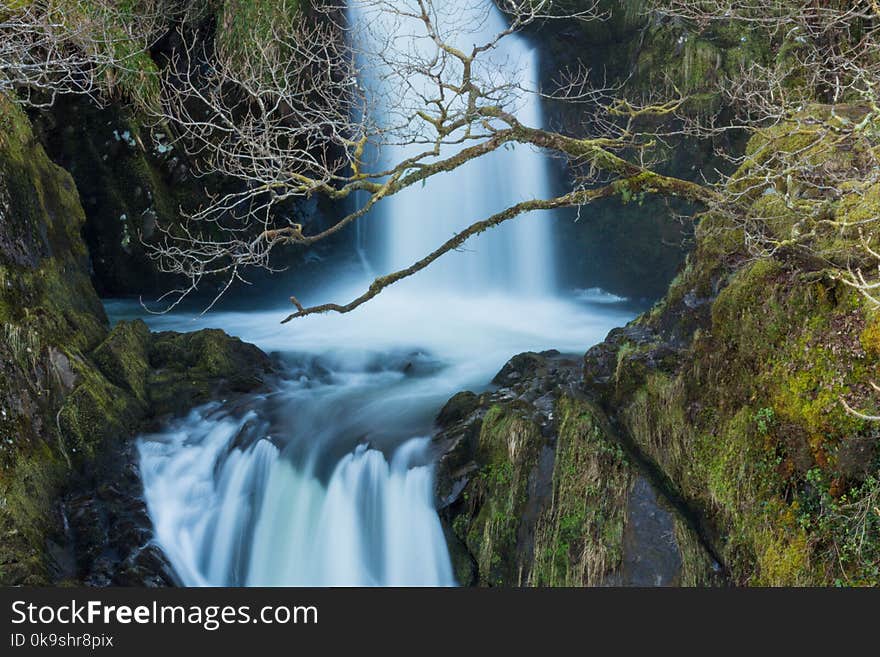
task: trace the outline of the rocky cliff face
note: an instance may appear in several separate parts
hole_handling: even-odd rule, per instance
[[[0,582],[7,584],[41,584],[64,581],[100,584],[158,584],[171,582],[160,555],[149,546],[150,528],[139,495],[140,486],[129,440],[147,422],[164,414],[180,412],[217,394],[252,390],[262,385],[272,368],[265,354],[216,330],[187,335],[151,334],[142,322],[122,323],[111,332],[102,306],[90,281],[87,250],[80,235],[86,219],[71,175],[51,162],[35,138],[26,115],[5,97],[0,100],[0,381]]]
[[[877,404],[869,384],[877,374],[876,311],[861,296],[838,281],[832,261],[841,254],[858,254],[858,234],[840,228],[860,216],[872,216],[875,190],[852,189],[833,201],[815,201],[824,210],[819,215],[808,210],[814,201],[799,198],[780,172],[777,180],[750,192],[754,216],[775,218],[763,226],[773,240],[789,245],[759,258],[744,247],[743,225],[720,216],[705,216],[699,225],[696,250],[660,305],[586,354],[586,383],[638,448],[665,474],[685,501],[705,522],[713,544],[735,583],[780,585],[877,584],[880,570],[880,514],[877,510],[879,461],[878,425],[849,415],[842,402],[871,411]],[[859,154],[849,147],[785,126],[756,136],[748,151],[765,158],[799,144],[801,158],[814,158],[827,168],[851,166]],[[747,160],[731,185],[748,184],[751,163]],[[770,145],[758,154],[757,145]]]
[[[102,297],[149,293],[172,285],[173,280],[159,274],[144,245],[159,238],[159,227],[173,225],[183,209],[194,209],[210,180],[195,181],[191,173],[186,159],[170,145],[168,135],[158,128],[154,131],[139,127],[119,106],[97,107],[90,98],[70,96],[59,98],[50,110],[39,115],[35,125],[37,134],[53,161],[70,173],[73,178],[88,220],[82,232],[90,255],[90,271],[93,283]]]

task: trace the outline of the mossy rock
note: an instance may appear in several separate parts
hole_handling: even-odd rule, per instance
[[[622,447],[611,439],[612,434],[602,412],[588,401],[562,397],[557,401],[556,412],[559,418],[558,438],[555,450],[552,503],[540,517],[535,530],[534,565],[531,571],[530,583],[541,586],[586,586],[602,584],[608,576],[618,568],[621,562],[625,511],[632,474]]]
[[[274,369],[270,358],[255,346],[228,335],[220,329],[206,329],[192,333],[163,332],[154,334],[149,350],[149,360],[152,371],[148,383],[148,393],[155,415],[183,413],[196,405],[216,399],[218,395],[250,392],[262,386],[266,378]]]
[[[541,369],[545,367],[545,360],[541,354],[530,352],[526,352],[516,355],[510,359],[495,376],[492,380],[492,383],[498,385],[512,385],[523,379],[524,376],[537,374]]]
[[[105,440],[111,438],[124,439],[133,434],[146,409],[129,393],[110,382],[102,374],[88,365],[83,365],[78,370],[81,382],[66,399],[59,416],[59,423],[66,442],[74,450],[92,457]]]
[[[638,475],[602,410],[591,401],[557,389],[550,414],[556,419],[548,425],[530,402],[480,397],[480,407],[463,422],[441,430],[434,443],[445,450],[438,463],[438,491],[453,492],[440,500],[440,513],[456,578],[460,585],[501,586],[592,586],[628,582],[633,574],[625,569],[648,557],[660,564],[657,552],[664,552],[663,573],[664,582],[712,582],[713,561],[692,529],[672,508],[661,509],[654,493],[646,512],[644,499],[633,503],[633,491]],[[661,514],[670,532],[677,531],[676,541],[631,532],[625,543],[625,529],[630,517],[639,512],[641,520]],[[474,428],[478,432],[468,452],[462,446],[463,442],[448,439],[467,435]],[[654,490],[642,478],[642,487]]]
[[[91,457],[114,427],[122,427],[133,412],[123,391],[119,396],[85,356],[107,336],[107,319],[89,280],[87,253],[80,235],[85,219],[71,176],[51,162],[35,138],[28,118],[10,99],[0,95],[0,342],[0,500],[0,583],[49,583],[58,571],[48,548],[50,537],[61,530],[56,502],[72,471]]]
[[[125,483],[126,499],[135,499],[137,485],[132,483],[131,439],[152,416],[185,412],[194,405],[223,395],[255,390],[272,368],[268,357],[258,349],[217,331],[152,336],[143,321],[122,322],[109,333],[106,315],[89,277],[89,256],[81,235],[86,219],[71,175],[50,161],[34,134],[26,114],[6,97],[0,95],[0,584],[47,584],[59,581],[79,582],[77,568],[104,550],[86,518],[79,523],[78,555],[72,571],[66,551],[74,540],[59,511],[69,493],[87,499],[101,496],[96,483],[113,479]],[[127,526],[128,543],[140,552],[149,523],[136,504],[122,515],[144,526]],[[130,579],[146,571],[135,564],[119,564]],[[85,503],[98,514],[102,503]],[[144,551],[144,563],[156,562]]]
[[[771,190],[760,186],[746,199],[746,221],[762,220],[761,228],[781,245],[771,256],[748,250],[742,224],[714,212],[703,218],[696,234],[696,248],[664,299],[632,324],[654,333],[650,345],[615,333],[586,359],[592,384],[611,417],[650,465],[665,477],[672,492],[692,512],[732,581],[738,584],[781,585],[877,584],[880,580],[880,516],[858,512],[880,496],[880,430],[846,410],[842,402],[866,414],[880,414],[876,392],[869,386],[880,370],[876,309],[833,275],[832,267],[856,266],[863,254],[858,234],[844,225],[876,216],[877,191],[870,186],[841,189],[839,199],[805,199],[783,179],[786,159],[803,158],[831,171],[860,162],[859,146],[842,145],[840,155],[806,117],[818,115],[833,121],[830,108],[806,107],[801,117],[758,134],[750,143],[747,159],[731,183],[733,192],[746,189],[756,163],[782,162],[780,177]],[[674,357],[651,361],[651,354],[666,347]],[[858,108],[840,108],[841,115],[859,116]]]
[[[441,427],[448,427],[463,420],[476,410],[479,406],[480,400],[479,396],[472,392],[468,391],[462,391],[450,398],[439,413],[436,419],[436,424]]]
[[[152,338],[146,324],[141,319],[128,322],[123,321],[116,325],[106,339],[91,353],[91,358],[106,377],[114,384],[129,391],[144,405],[150,404],[147,386],[150,372],[149,353]]]
[[[465,523],[453,523],[453,528],[474,557],[478,567],[480,583],[484,585],[518,585],[526,550],[520,543],[520,527],[528,497],[529,479],[537,463],[543,441],[540,428],[529,419],[523,416],[515,404],[508,407],[496,406],[490,408],[483,422],[476,454],[476,462],[481,468],[468,487],[469,500],[472,507],[470,519]]]

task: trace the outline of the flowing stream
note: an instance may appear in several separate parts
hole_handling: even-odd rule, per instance
[[[482,390],[508,358],[521,351],[550,349],[580,353],[633,314],[619,299],[595,290],[568,294],[555,290],[551,215],[525,215],[469,242],[463,251],[447,254],[432,268],[391,288],[351,314],[308,317],[283,326],[277,324],[287,307],[212,313],[203,318],[178,314],[151,319],[153,329],[192,330],[214,325],[277,354],[284,366],[284,377],[270,393],[202,407],[138,442],[145,497],[157,539],[184,585],[455,585],[448,554],[434,504],[431,435],[433,418],[449,396],[462,389]],[[361,244],[362,267],[350,275],[336,274],[315,288],[312,301],[347,300],[363,291],[373,275],[411,264],[464,226],[519,201],[550,195],[550,170],[544,155],[522,147],[475,160],[458,170],[383,201],[371,212]],[[534,83],[537,56],[526,42],[513,35],[500,53],[527,83]],[[483,17],[472,33],[474,43],[503,28],[503,18],[489,0],[485,0]],[[524,99],[519,113],[526,124],[542,124],[538,101]],[[447,0],[446,7],[467,11],[474,0]],[[378,154],[389,162],[406,153],[390,149]],[[353,9],[349,18],[354,23],[371,19]],[[364,83],[383,84],[381,76]]]

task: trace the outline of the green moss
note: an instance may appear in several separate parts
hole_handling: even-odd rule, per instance
[[[880,356],[880,317],[875,313],[871,315],[865,328],[860,335],[859,339],[863,349],[871,356],[875,357]]]
[[[252,65],[258,65],[261,59],[258,48],[267,47],[284,47],[275,37],[279,29],[283,33],[286,27],[292,27],[298,14],[300,4],[299,0],[288,0],[278,3],[257,3],[246,0],[223,0],[222,8],[217,17],[217,46],[223,56],[229,57],[231,61],[247,61]]]
[[[147,382],[147,392],[154,411],[158,416],[167,413],[177,414],[212,399],[221,381],[225,392],[245,392],[253,390],[262,385],[264,375],[272,371],[272,364],[266,355],[254,346],[229,336],[221,330],[207,329],[198,332],[182,334],[166,332],[154,334],[149,351],[151,373]]]
[[[530,577],[530,584],[542,586],[584,586],[601,584],[604,578],[620,564],[627,494],[631,483],[631,476],[622,449],[610,439],[610,431],[595,408],[585,401],[562,397],[557,403],[555,411],[560,422],[553,475],[553,490],[552,505],[541,517],[536,528],[534,565]]]
[[[44,585],[49,583],[49,573],[43,549],[50,523],[48,519],[54,515],[54,501],[60,484],[67,472],[66,465],[47,444],[37,444],[32,450],[17,450],[13,461],[0,471],[0,529],[2,536],[0,543],[0,582]]]
[[[542,441],[539,428],[531,421],[519,415],[516,408],[507,408],[496,405],[488,411],[483,421],[477,451],[477,462],[485,464],[469,492],[482,505],[469,524],[464,539],[469,550],[475,557],[484,584],[512,583],[518,580],[518,569],[517,531],[526,501],[529,476],[536,463]]]
[[[82,31],[87,37],[91,37],[97,48],[102,49],[113,64],[101,68],[97,73],[110,92],[123,96],[140,104],[154,109],[158,107],[160,94],[158,68],[151,58],[148,49],[149,44],[138,38],[132,38],[132,33],[138,30],[131,25],[137,25],[146,8],[136,0],[118,0],[110,6],[97,0],[79,0],[72,2],[61,0],[61,5],[65,8],[64,15],[71,30]],[[99,32],[92,37],[91,26],[99,26]],[[151,8],[147,11],[156,11]]]
[[[79,364],[76,369],[80,382],[65,400],[58,414],[58,424],[64,441],[74,458],[94,458],[107,440],[124,438],[130,436],[143,416],[145,408],[128,393],[111,383],[100,373],[89,365]]]
[[[148,392],[147,387],[150,370],[149,361],[149,350],[151,339],[149,329],[141,319],[130,322],[121,322],[114,327],[110,334],[90,356],[106,378],[116,385],[131,392],[143,404],[148,404]]]
[[[767,37],[743,26],[722,22],[695,29],[678,21],[665,21],[651,15],[641,6],[631,18],[630,30],[640,29],[639,38],[630,39],[632,51],[629,56],[636,61],[634,87],[644,92],[661,87],[672,88],[689,98],[689,111],[693,113],[716,112],[720,107],[720,99],[717,90],[717,82],[738,73],[743,66],[769,61],[771,46]],[[618,0],[610,3],[614,12],[621,11],[619,5],[639,4]]]
[[[60,263],[55,259],[43,262],[41,269],[0,265],[7,286],[0,294],[0,309],[7,309],[0,317],[0,321],[23,325],[39,332],[47,343],[64,344],[71,349],[87,351],[95,347],[107,332],[106,319],[103,309],[85,273],[71,263]]]
[[[717,586],[724,583],[722,578],[717,571],[717,565],[707,551],[692,528],[677,515],[673,515],[674,529],[674,539],[681,557],[681,567],[677,585],[684,587],[694,587]]]
[[[777,257],[755,257],[744,245],[742,226],[718,215],[707,215],[698,231],[696,250],[666,298],[639,322],[661,334],[684,321],[683,296],[692,290],[708,299],[720,288],[709,309],[710,324],[695,331],[678,368],[664,372],[646,370],[637,350],[623,349],[612,384],[624,393],[614,398],[615,411],[640,449],[660,467],[690,506],[705,519],[715,547],[736,583],[765,585],[876,583],[880,564],[880,532],[863,510],[876,493],[876,464],[845,462],[842,450],[850,444],[877,445],[873,426],[847,413],[841,399],[868,413],[877,413],[878,401],[867,382],[876,379],[880,362],[875,311],[852,290],[786,256],[783,248]],[[768,194],[759,190],[750,200],[746,221],[761,221],[760,229],[780,240],[805,245],[826,260],[817,267],[858,257],[858,236],[843,227],[825,231],[823,221],[830,219],[842,224],[876,217],[877,190],[852,187],[838,201],[806,197],[783,179]],[[829,167],[849,167],[858,153],[833,154],[812,125],[795,121],[760,134],[750,145],[751,162],[747,161],[733,182],[734,189],[747,184],[753,164],[788,166],[797,157]]]
[[[767,532],[765,548],[758,558],[759,573],[753,584],[761,586],[789,586],[806,585],[811,583],[806,575],[809,571],[809,552],[806,534],[801,530],[792,538],[778,538],[777,532]]]
[[[778,316],[779,300],[774,293],[779,289],[776,283],[781,272],[781,265],[769,258],[757,261],[736,273],[730,283],[719,295],[712,307],[712,324],[715,330],[721,332],[720,339],[755,345],[772,344],[778,341],[782,332],[787,328],[783,325],[775,325],[767,326],[766,318],[754,312],[757,306],[770,307]]]
[[[0,261],[0,276],[4,284],[0,292],[0,321],[26,324],[41,333],[48,342],[63,343],[77,349],[92,349],[106,332],[106,317],[84,271],[88,257],[80,236],[85,219],[73,181],[67,173],[53,164],[35,141],[26,118],[14,104],[0,97],[0,116],[5,117],[9,132],[0,134],[0,199],[4,237],[9,242]]]
[[[528,498],[529,482],[537,464],[540,451],[544,442],[539,427],[522,413],[526,409],[515,403],[508,405],[493,405],[486,413],[481,424],[474,461],[481,465],[462,494],[463,506],[453,519],[451,528],[476,563],[476,571],[481,585],[510,585],[520,582],[527,558],[519,539],[520,528]],[[467,581],[471,578],[469,559],[457,559],[460,568],[467,571]]]
[[[836,217],[842,222],[855,225],[875,220],[880,216],[880,184],[875,184],[863,189],[856,189],[854,193],[846,194],[841,200],[837,207]]]
[[[85,218],[71,177],[52,163],[36,142],[26,117],[17,106],[0,96],[0,314],[0,467],[0,583],[47,583],[51,571],[46,542],[59,529],[55,503],[73,468],[92,455],[114,420],[94,411],[117,408],[116,392],[101,389],[104,380],[82,355],[101,342],[107,330],[105,314],[88,278],[86,253],[80,234]],[[97,390],[88,399],[85,390]]]

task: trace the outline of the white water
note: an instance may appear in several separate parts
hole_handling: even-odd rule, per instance
[[[433,418],[446,399],[461,389],[482,389],[506,360],[518,352],[551,348],[580,353],[630,316],[630,312],[613,304],[562,298],[553,293],[553,250],[547,215],[525,216],[468,244],[465,251],[445,256],[435,268],[388,290],[350,315],[313,316],[279,327],[285,309],[215,313],[201,319],[178,314],[151,319],[154,329],[190,330],[216,325],[281,356],[285,377],[271,393],[229,403],[218,401],[139,441],[145,497],[158,540],[184,585],[447,585],[455,584],[434,501],[430,436]],[[412,263],[466,224],[520,200],[549,194],[548,167],[541,155],[525,148],[486,157],[426,185],[387,200],[368,217],[374,238],[357,241],[365,272],[349,280],[324,283],[308,301],[348,300],[365,289],[371,270],[385,271]],[[535,59],[525,43],[512,37],[503,55],[527,78],[535,75]],[[482,36],[501,28],[501,17],[491,5],[487,20],[477,26]],[[526,101],[521,113],[529,122],[540,123],[539,105]],[[469,5],[472,0],[449,0],[446,6]]]
[[[530,146],[508,146],[473,160],[452,172],[435,175],[424,188],[418,185],[398,193],[391,202],[381,204],[371,213],[370,222],[375,227],[374,258],[385,272],[405,268],[472,223],[488,217],[516,203],[550,196],[550,180],[546,157]],[[448,254],[415,277],[421,290],[456,288],[458,294],[482,294],[489,290],[539,295],[553,292],[556,266],[548,213],[523,216],[470,239],[463,250]],[[387,10],[366,7],[353,0],[348,13],[360,50],[410,62],[417,60],[423,64],[416,69],[437,71],[437,49],[418,20],[388,16]],[[411,117],[426,107],[423,98],[437,98],[436,82],[414,73],[403,73],[381,66],[367,67],[359,83],[366,91],[373,107],[383,112],[386,124],[410,134],[414,129]],[[448,0],[435,3],[435,23],[448,44],[468,52],[474,45],[488,43],[508,26],[492,0]],[[517,34],[502,39],[497,46],[474,62],[472,74],[476,84],[486,89],[497,85],[499,76],[526,89],[538,89],[538,54]],[[508,96],[521,123],[535,127],[543,124],[541,106],[535,96],[509,89]],[[381,149],[376,157],[377,170],[388,170],[399,162],[427,150],[424,142]],[[455,59],[444,62],[445,81],[460,82],[461,64]],[[447,158],[475,142],[443,145],[440,157]],[[420,13],[415,0],[399,0],[394,6],[402,12]],[[462,99],[443,100],[450,112],[463,109]],[[452,142],[464,135],[460,130],[446,139]]]

